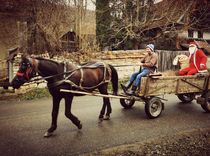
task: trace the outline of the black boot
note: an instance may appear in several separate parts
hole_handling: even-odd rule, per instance
[[[128,95],[135,95],[135,92],[137,88],[136,86],[132,86],[132,87],[131,91],[127,92]]]
[[[131,86],[133,82],[128,81],[125,85],[121,84],[121,86],[124,92],[126,93],[126,92]]]

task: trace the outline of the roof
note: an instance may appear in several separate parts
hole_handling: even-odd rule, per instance
[[[28,9],[33,7],[31,7],[33,4],[34,3],[29,0],[20,0],[16,1],[12,0],[0,0],[0,12],[3,13],[11,13],[9,14],[13,13],[14,15],[16,14],[20,15],[18,14],[24,14],[26,13],[26,9],[27,11]]]
[[[205,49],[208,53],[209,55],[210,53],[210,46],[208,42],[204,41],[195,41],[199,48],[201,48]]]
[[[151,29],[159,27],[165,27],[169,25],[178,24],[184,24],[186,19],[189,15],[189,11],[190,7],[192,7],[194,3],[194,1],[187,3],[186,1],[180,0],[175,0],[177,1],[171,0],[163,0],[163,1],[153,5],[153,14],[148,21],[145,26],[146,27],[148,27],[148,29]]]

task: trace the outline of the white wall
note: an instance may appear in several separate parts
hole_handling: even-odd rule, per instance
[[[198,31],[193,31],[193,38],[198,38]]]
[[[204,32],[203,37],[205,39],[210,39],[210,32]]]
[[[181,31],[183,32],[179,32],[178,35],[180,37],[184,38],[188,38],[188,31]],[[203,39],[205,39],[210,40],[210,32],[204,32],[203,35]],[[198,38],[198,31],[194,31],[193,34],[193,38]]]
[[[156,4],[163,1],[164,0],[154,0],[154,4]]]

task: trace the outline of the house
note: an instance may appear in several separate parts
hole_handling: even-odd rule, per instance
[[[62,48],[65,51],[71,52],[76,50],[76,51],[80,48],[84,48],[87,46],[93,46],[96,40],[96,18],[95,11],[89,10],[85,11],[81,16],[76,17],[79,18],[75,23],[75,26],[73,26],[69,29],[70,28],[65,29],[62,34],[59,38]],[[79,25],[77,24],[80,23]]]
[[[70,52],[73,51],[77,51],[79,47],[78,42],[78,37],[77,37],[75,32],[72,30],[69,31],[61,36],[60,39],[61,45],[63,50],[66,51]]]
[[[63,50],[61,44],[62,36],[70,31],[72,28],[76,34],[80,38],[77,43],[80,45],[84,44],[82,42],[83,36],[92,36],[91,39],[95,39],[95,31],[96,27],[95,22],[95,11],[83,10],[83,16],[79,19],[77,16],[77,8],[72,7],[68,6],[56,5],[51,0],[47,3],[44,1],[38,1],[35,4],[34,1],[24,0],[15,1],[11,0],[1,1],[0,6],[0,59],[5,59],[7,51],[14,47],[18,47],[22,52],[33,53],[41,53],[47,51],[58,51]]]
[[[154,11],[153,15],[150,21],[145,25],[144,34],[148,39],[150,43],[151,41],[155,43],[158,49],[166,49],[177,50],[186,49],[190,41],[196,40],[205,42],[206,47],[210,42],[210,3],[206,0],[198,0],[192,1],[188,0],[184,1],[180,0],[162,0],[157,2],[153,5],[154,7],[153,11]]]
[[[18,33],[20,28],[20,23],[25,21],[23,14],[21,11],[19,12],[16,7],[16,9],[12,8],[9,2],[5,1],[1,1],[0,6],[0,59],[6,59],[4,58],[8,55],[7,54],[8,49],[18,46],[19,42],[19,36],[22,35]]]

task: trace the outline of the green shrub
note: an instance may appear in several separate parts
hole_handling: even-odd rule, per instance
[[[50,94],[47,88],[34,88],[36,89],[31,90],[28,92],[22,95],[21,94],[21,99],[24,100],[28,100],[39,99],[45,97],[50,97]]]

